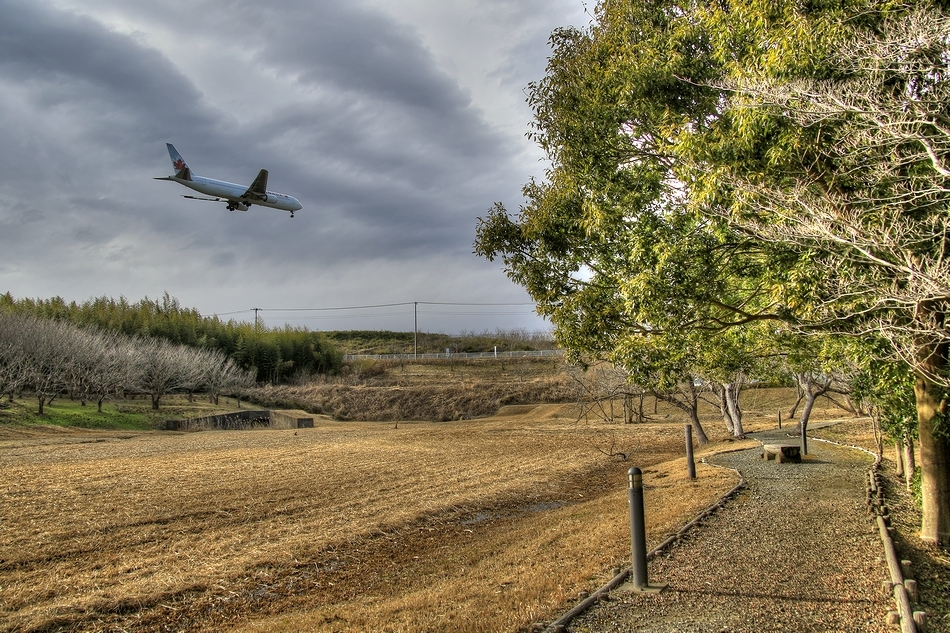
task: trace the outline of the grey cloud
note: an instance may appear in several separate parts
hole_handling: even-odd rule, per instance
[[[40,4],[0,0],[0,12],[5,18],[0,24],[0,71],[10,80],[20,82],[36,92],[35,104],[41,108],[67,107],[74,110],[81,108],[91,120],[106,121],[116,127],[121,127],[122,117],[115,118],[118,111],[150,114],[135,120],[137,126],[158,135],[173,122],[189,121],[191,125],[206,125],[214,120],[208,113],[187,105],[197,103],[201,95],[169,61],[156,51],[140,45],[126,36],[111,32],[89,18],[47,9]]]
[[[495,128],[456,79],[441,68],[414,29],[359,4],[291,0],[275,4],[235,0],[194,0],[161,4],[92,0],[81,5],[88,17],[57,9],[45,1],[0,0],[0,132],[5,140],[0,172],[0,290],[36,296],[58,293],[79,301],[95,294],[155,296],[166,290],[185,301],[207,301],[198,308],[223,310],[265,300],[289,305],[296,296],[334,303],[333,297],[452,300],[424,295],[427,289],[455,287],[446,278],[464,278],[467,296],[521,296],[496,269],[470,255],[475,221],[495,199],[512,200],[526,177],[517,146]],[[299,197],[306,208],[296,217],[256,206],[246,213],[227,213],[222,205],[182,200],[185,188],[151,178],[171,173],[163,142],[173,141],[199,174],[248,183],[262,166],[271,170],[271,188]],[[275,93],[269,107],[233,112],[201,79],[201,50],[238,51],[232,69],[255,92],[258,78],[275,77],[291,88],[291,94]],[[155,34],[129,35],[108,28],[94,18],[101,6],[103,15],[133,15],[135,25],[155,25]],[[172,32],[178,43],[195,44],[185,67],[152,46]],[[516,62],[502,73],[529,72]],[[510,19],[524,19],[509,5]]]

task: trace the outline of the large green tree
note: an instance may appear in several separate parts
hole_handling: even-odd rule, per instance
[[[877,100],[885,108],[930,96],[945,83],[946,69],[905,74],[864,69],[860,61],[893,24],[911,14],[905,4],[868,0],[828,0],[804,3],[604,0],[596,8],[595,21],[587,30],[556,30],[546,77],[528,89],[536,120],[533,135],[551,160],[545,179],[525,185],[526,205],[514,216],[498,203],[478,225],[475,251],[488,259],[501,258],[511,279],[524,286],[555,326],[558,341],[576,355],[591,355],[635,368],[643,338],[683,337],[688,330],[713,335],[763,321],[777,321],[792,329],[861,334],[882,323],[907,327],[890,331],[894,346],[917,369],[919,425],[931,428],[929,444],[920,435],[925,486],[922,538],[937,542],[950,541],[950,445],[945,421],[946,346],[943,294],[915,295],[946,261],[943,254],[947,207],[939,187],[924,189],[944,177],[940,125],[946,125],[946,100],[932,107],[922,136],[885,141],[855,107],[816,115],[797,97],[804,91],[860,80],[867,97],[903,95],[903,100]],[[852,202],[859,193],[862,204],[834,204],[830,224],[846,228],[827,236],[788,231],[815,201]],[[873,227],[889,217],[884,234],[893,235],[907,218],[916,218],[913,249],[875,250]],[[868,131],[865,155],[840,150],[859,124]],[[928,59],[947,60],[945,36],[942,51]],[[849,221],[868,230],[848,233]],[[912,258],[901,266],[890,254]],[[848,48],[857,38],[869,45]],[[934,176],[924,186],[918,175]],[[894,301],[894,287],[905,291]]]
[[[913,369],[921,463],[923,511],[922,537],[932,541],[950,543],[950,426],[948,422],[948,364],[950,292],[948,229],[950,213],[950,18],[937,6],[922,2],[914,10],[890,12],[880,24],[856,24],[835,47],[840,75],[787,81],[777,77],[747,75],[733,78],[732,112],[736,118],[751,124],[779,116],[800,130],[814,130],[825,138],[814,145],[809,163],[790,153],[775,162],[795,178],[768,178],[735,168],[728,173],[737,194],[731,207],[722,209],[725,219],[762,240],[776,241],[810,254],[816,268],[824,270],[819,301],[813,301],[801,317],[824,329],[887,338],[891,357]]]

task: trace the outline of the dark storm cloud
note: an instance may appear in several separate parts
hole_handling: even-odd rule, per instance
[[[376,98],[426,110],[433,116],[466,108],[470,105],[470,99],[447,74],[437,69],[431,53],[420,44],[418,36],[411,28],[393,22],[358,5],[327,2],[315,6],[311,3],[302,3],[292,8],[286,4],[261,9],[261,26],[267,32],[273,32],[279,22],[280,42],[261,51],[257,58],[264,64],[275,64],[283,69],[292,69],[300,83],[372,96]]]
[[[33,93],[33,103],[40,113],[57,109],[81,113],[93,132],[99,134],[134,126],[142,136],[162,136],[172,125],[205,126],[215,121],[206,112],[194,106],[201,95],[167,59],[156,51],[137,44],[125,36],[111,32],[89,18],[48,9],[39,4],[0,0],[0,13],[5,17],[0,23],[0,71],[4,80],[12,82]]]

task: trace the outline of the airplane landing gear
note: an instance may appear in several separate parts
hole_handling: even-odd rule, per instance
[[[293,211],[290,212],[290,217],[293,218],[295,217]]]

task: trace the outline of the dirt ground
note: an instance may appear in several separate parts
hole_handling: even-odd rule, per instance
[[[0,426],[0,629],[10,631],[206,631],[227,629],[251,631],[515,631],[555,617],[581,593],[598,588],[630,557],[625,471],[634,464],[645,470],[649,543],[656,543],[735,485],[733,472],[699,463],[695,482],[686,477],[682,418],[660,406],[651,424],[626,425],[589,418],[580,420],[573,406],[511,407],[490,419],[449,423],[318,423],[316,428],[285,431],[175,433],[68,431],[38,427]],[[775,413],[791,394],[759,389],[746,399],[746,422],[751,430],[775,425]],[[707,431],[715,441],[705,452],[735,448],[713,413],[706,411]],[[815,419],[841,414],[822,408]]]

